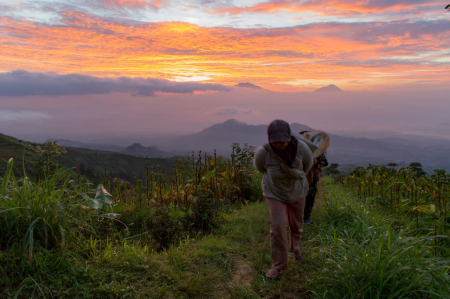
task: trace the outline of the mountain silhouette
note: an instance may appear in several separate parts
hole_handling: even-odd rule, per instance
[[[325,87],[320,88],[314,91],[315,92],[342,92],[344,91],[340,89],[340,88],[333,84],[331,84]]]
[[[240,83],[233,86],[246,88],[259,89],[264,89],[261,87],[248,82],[244,83]]]
[[[231,145],[234,143],[240,143],[242,147],[244,143],[254,146],[258,146],[268,141],[267,140],[267,125],[250,125],[244,122],[239,121],[235,119],[230,119],[222,123],[215,124],[196,133],[175,138],[169,144],[165,145],[172,150],[186,149],[187,151],[200,150],[211,153],[215,150],[220,154],[227,154],[231,153]],[[291,127],[293,131],[298,132],[310,129],[309,127],[298,123],[293,123]]]

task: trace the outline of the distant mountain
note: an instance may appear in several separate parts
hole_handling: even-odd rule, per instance
[[[64,147],[68,147],[79,148],[96,150],[107,151],[115,152],[119,152],[124,149],[123,148],[115,145],[99,144],[93,144],[76,141],[65,139],[55,139],[59,145],[63,146]],[[49,141],[53,141],[53,139],[48,139]]]
[[[249,88],[256,89],[264,89],[260,87],[248,82],[244,83],[240,83],[235,85],[237,87]]]
[[[231,145],[234,143],[240,143],[241,147],[245,143],[256,147],[261,145],[267,141],[267,125],[251,125],[232,119],[225,121],[225,122],[213,125],[199,132],[189,135],[181,136],[174,139],[170,142],[165,144],[165,148],[171,151],[175,151],[181,154],[184,154],[194,150],[195,151],[202,150],[211,153],[216,149],[218,154],[227,155],[231,153]],[[290,126],[296,132],[310,129],[309,127],[298,123],[295,123]],[[180,152],[180,149],[185,150]]]
[[[155,147],[145,147],[143,146],[139,143],[135,143],[130,146],[120,151],[121,153],[140,157],[159,158],[166,156],[170,155],[166,153],[161,151]]]
[[[446,157],[450,156],[450,140],[446,143],[438,142],[433,143],[429,140],[417,140],[409,141],[399,138],[393,140],[346,137],[329,133],[331,144],[327,151],[327,156],[330,162],[343,165],[345,171],[358,165],[362,166],[370,164],[379,165],[385,165],[391,161],[405,166],[412,162],[419,162],[423,164],[426,171],[431,173],[433,168],[441,168],[450,169],[450,163]],[[195,134],[180,136],[168,141],[156,143],[161,145],[161,149],[183,155],[199,150],[212,154],[216,148],[218,155],[230,155],[232,143],[248,144],[257,147],[267,142],[267,125],[251,125],[233,119],[229,119],[223,123],[213,125]],[[291,128],[295,133],[311,129],[307,125],[292,122]]]
[[[215,150],[221,154],[227,154],[231,153],[231,147],[232,143],[248,143],[252,145],[260,143],[262,137],[266,136],[266,130],[267,126],[263,125],[253,126],[255,125],[249,125],[243,122],[240,122],[234,119],[230,119],[222,123],[214,125],[199,132],[189,135],[177,137],[170,145],[173,149],[185,149],[189,151],[195,150],[196,151],[201,150],[211,153]]]
[[[314,91],[315,92],[342,92],[344,91],[340,89],[340,88],[333,84],[331,84],[325,87],[320,88]]]

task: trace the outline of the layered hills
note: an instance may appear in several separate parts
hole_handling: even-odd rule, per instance
[[[81,158],[94,168],[97,172],[102,172],[106,163],[108,172],[119,173],[128,173],[132,176],[140,177],[143,173],[144,157],[148,156],[150,165],[164,165],[167,169],[173,164],[173,160],[156,157],[183,156],[191,155],[193,151],[200,151],[212,154],[216,151],[218,155],[230,155],[232,143],[248,144],[257,147],[267,141],[266,125],[252,125],[234,119],[230,119],[222,123],[215,124],[196,133],[176,136],[168,136],[146,137],[130,135],[126,136],[127,140],[135,140],[134,144],[126,148],[113,145],[92,145],[64,140],[61,144],[67,148],[68,153],[59,157],[58,162],[62,165],[73,167],[76,159]],[[450,169],[448,158],[450,154],[450,141],[440,139],[422,138],[415,136],[398,136],[390,138],[377,139],[346,137],[330,133],[331,143],[327,153],[330,162],[345,165],[343,169],[353,168],[357,166],[365,166],[369,164],[382,165],[393,162],[401,166],[406,166],[412,162],[419,162],[423,164],[425,171],[430,172],[436,168]],[[23,155],[27,163],[33,158],[33,153],[26,149],[31,144],[5,135],[0,135],[0,158],[6,159],[12,157],[20,162]],[[298,132],[311,129],[307,125],[292,122],[291,127],[293,131]],[[98,150],[102,148],[108,148],[117,152]],[[85,148],[77,148],[66,145],[81,145]]]

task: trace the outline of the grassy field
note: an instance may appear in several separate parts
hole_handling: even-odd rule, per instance
[[[252,148],[234,146],[232,158],[201,155],[184,160],[176,159],[173,176],[151,172],[142,180],[131,186],[116,181],[110,195],[102,186],[94,187],[89,182],[70,179],[74,176],[68,169],[35,181],[22,177],[14,177],[12,171],[5,171],[0,180],[0,298],[337,298],[450,298],[448,237],[436,235],[436,229],[418,229],[416,220],[408,214],[402,217],[388,205],[373,199],[373,188],[363,194],[351,184],[335,183],[331,177],[321,179],[317,201],[312,217],[313,223],[305,227],[301,245],[305,261],[302,265],[292,264],[275,282],[263,276],[270,267],[269,219],[266,205],[262,200],[261,175],[254,172],[251,164]],[[5,137],[3,145],[7,156],[28,148],[25,143]],[[100,157],[109,154],[93,152],[96,163],[103,163]],[[69,150],[70,162],[79,154]]]
[[[155,297],[178,296],[182,292],[172,288],[175,276],[185,281],[190,270],[183,258],[184,269],[178,263],[174,269],[166,268],[175,254],[171,250],[191,249],[191,244],[221,227],[228,215],[245,204],[257,201],[261,196],[260,175],[252,173],[250,160],[253,155],[249,148],[235,147],[236,155],[230,158],[198,155],[198,159],[176,160],[177,166],[170,177],[167,173],[148,171],[145,180],[137,180],[134,185],[118,180],[113,181],[113,190],[94,185],[84,179],[73,180],[73,173],[69,170],[60,169],[53,173],[48,171],[38,179],[14,175],[14,159],[7,163],[6,170],[0,180],[0,291],[4,297],[27,298],[35,297],[104,298],[131,296]],[[223,259],[220,255],[216,258],[207,252],[198,252],[198,257],[188,257],[192,267],[209,264],[209,260]],[[183,282],[183,288],[190,295],[190,287]],[[142,288],[143,294],[134,292],[133,287]],[[204,284],[194,278],[193,283]],[[126,283],[126,290],[121,288]],[[207,291],[200,291],[200,295]]]

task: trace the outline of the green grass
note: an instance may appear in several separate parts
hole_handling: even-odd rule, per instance
[[[266,264],[270,262],[267,239],[268,221],[265,204],[258,203],[228,215],[224,226],[210,235],[196,239],[186,239],[176,246],[161,253],[154,252],[145,244],[141,242],[124,241],[116,243],[96,244],[90,242],[85,246],[89,253],[89,258],[82,258],[76,255],[65,255],[59,251],[40,251],[33,264],[24,261],[28,270],[26,280],[20,284],[12,285],[3,289],[3,294],[10,298],[19,292],[26,299],[32,294],[37,297],[81,298],[227,298],[231,294],[241,293],[256,294],[251,288],[233,286],[231,282],[236,271],[238,262],[245,262],[253,266],[257,265],[261,274],[264,270]],[[7,256],[3,255],[1,262],[6,263]],[[53,263],[49,259],[58,261]]]
[[[326,204],[318,216],[309,242],[312,247],[312,253],[317,265],[316,277],[311,286],[312,295],[321,298],[449,298],[450,290],[450,283],[448,275],[450,264],[448,257],[436,256],[434,252],[434,235],[417,236],[411,224],[394,222],[390,215],[372,209],[356,199],[349,193],[344,191],[340,186],[328,184],[325,189],[325,198]]]

